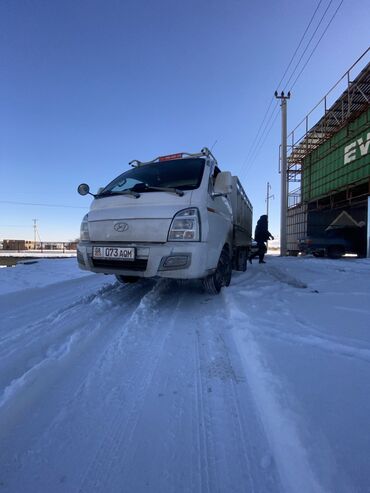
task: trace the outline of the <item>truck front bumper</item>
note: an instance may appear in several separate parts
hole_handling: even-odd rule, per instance
[[[77,259],[80,268],[97,273],[144,277],[148,278],[157,276],[161,277],[179,279],[196,279],[205,277],[212,271],[208,268],[206,243],[198,242],[181,243],[177,242],[168,242],[164,244],[111,244],[105,243],[93,244],[86,242],[80,242],[77,247]],[[92,256],[93,246],[126,247],[134,247],[136,252],[135,260],[95,259]]]

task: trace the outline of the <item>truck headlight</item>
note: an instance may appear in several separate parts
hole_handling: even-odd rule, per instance
[[[90,239],[88,227],[88,214],[86,214],[83,218],[80,229],[80,241],[90,241]]]
[[[169,231],[168,236],[168,241],[200,241],[200,225],[199,212],[197,208],[190,208],[179,211],[173,218]]]

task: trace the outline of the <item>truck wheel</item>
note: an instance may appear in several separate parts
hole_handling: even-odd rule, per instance
[[[340,246],[334,246],[336,245],[328,247],[327,252],[328,257],[332,259],[337,259],[341,258],[344,253],[344,248]]]
[[[203,281],[203,286],[206,291],[210,294],[218,294],[223,286],[229,286],[231,280],[232,270],[232,265],[230,257],[226,249],[223,249],[220,256],[217,267],[214,273],[206,277]]]
[[[316,251],[312,253],[313,256],[318,258],[320,257],[324,257],[324,252],[318,251]]]
[[[288,256],[290,256],[297,257],[299,252],[296,250],[289,250],[288,252]]]
[[[123,284],[132,283],[134,283],[138,281],[139,279],[139,277],[135,276],[129,276],[119,275],[114,276],[116,277],[117,281]]]

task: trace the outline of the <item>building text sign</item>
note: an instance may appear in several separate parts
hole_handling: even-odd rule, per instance
[[[353,161],[360,157],[362,157],[369,153],[370,147],[370,131],[367,135],[365,141],[362,137],[347,145],[344,149],[344,164],[348,164]]]

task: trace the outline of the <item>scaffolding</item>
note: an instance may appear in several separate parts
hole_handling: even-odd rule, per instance
[[[302,236],[306,235],[308,202],[304,199],[302,191],[302,174],[304,170],[305,159],[323,144],[365,112],[370,108],[370,47],[362,55],[291,132],[288,136],[288,159],[287,170],[288,212],[287,218],[288,230],[288,250],[294,250],[298,234]],[[368,193],[368,188],[364,191]]]
[[[360,64],[370,59],[370,47],[364,53],[294,129],[288,136],[288,146],[289,150],[287,176],[289,186],[301,182],[302,167],[304,159],[316,149],[365,111],[366,111],[370,104],[370,61],[352,81],[352,74],[357,71]],[[289,196],[288,207],[294,207],[300,203],[300,188],[296,186],[291,192],[289,187]],[[344,83],[345,88],[341,96],[328,109],[328,102],[330,98]],[[314,126],[310,129],[310,121],[316,116],[318,111],[323,115]]]

